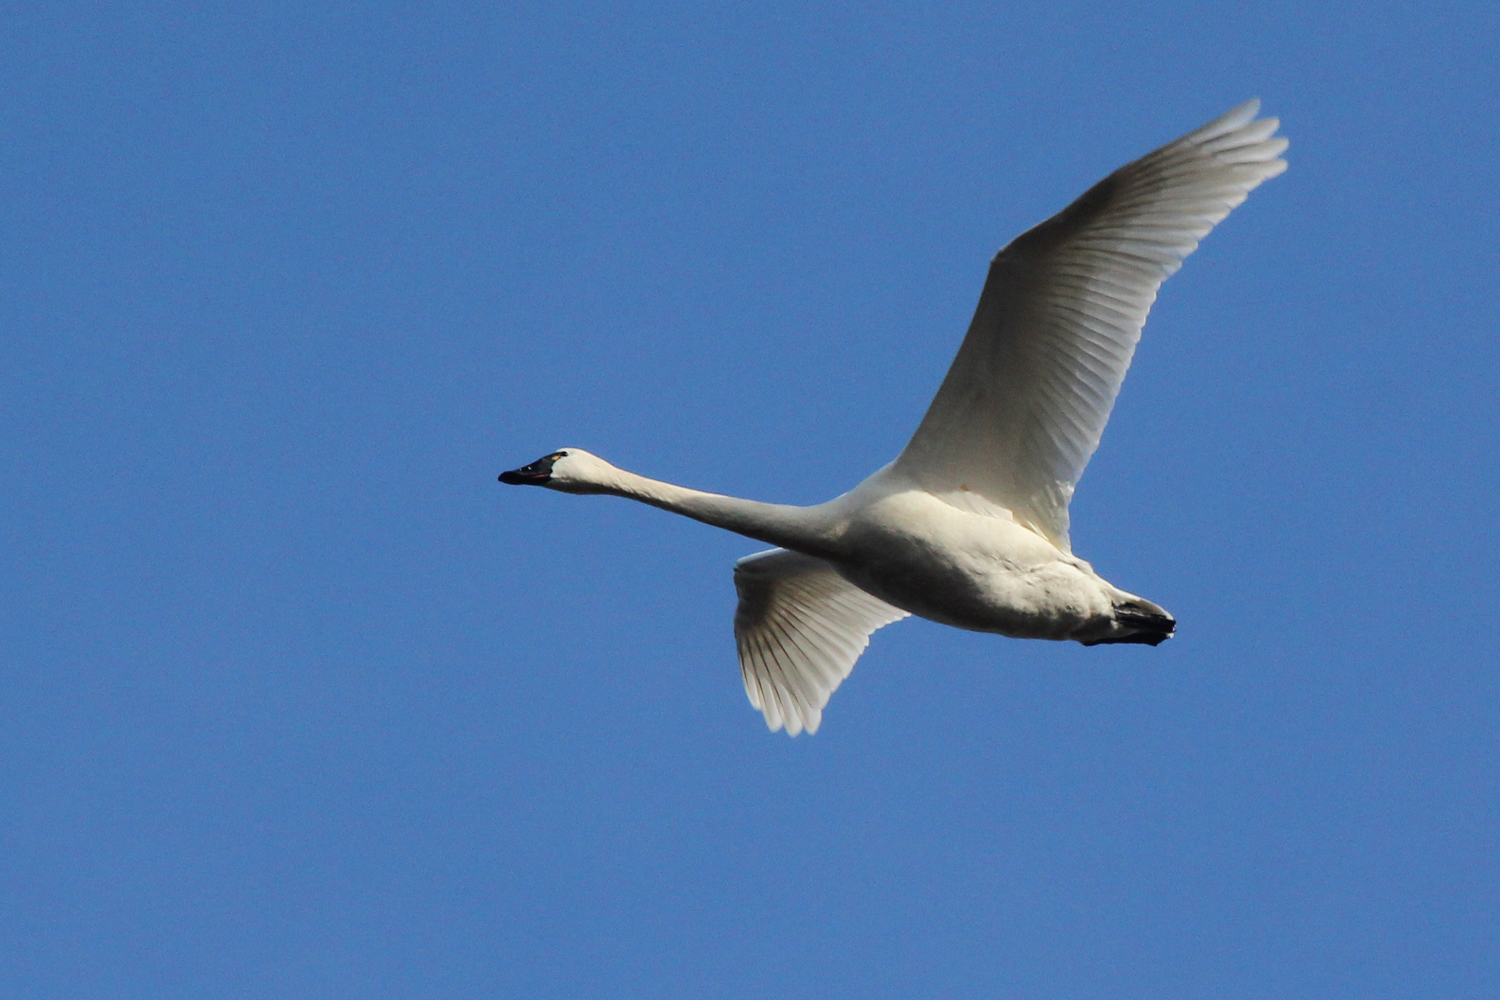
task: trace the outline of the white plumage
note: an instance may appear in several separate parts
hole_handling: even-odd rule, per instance
[[[1062,212],[1018,237],[995,257],[968,334],[931,407],[897,464],[936,493],[966,486],[1000,505],[1065,549],[1069,545],[1067,509],[1072,490],[1096,448],[1160,284],[1176,270],[1201,239],[1259,184],[1285,170],[1286,139],[1268,139],[1278,126],[1276,118],[1252,122],[1259,103],[1252,100],[1207,125],[1109,175]]]
[[[820,724],[822,709],[869,643],[869,635],[882,626],[907,617],[908,613],[877,599],[841,577],[826,560],[779,548],[747,556],[736,563],[734,577],[739,600],[734,622],[743,679],[752,706],[762,710],[772,731],[784,727],[791,736],[805,729],[815,733]]]
[[[1252,101],[1111,174],[1054,217],[1023,233],[994,257],[971,326],[930,408],[900,456],[847,494],[811,508],[768,504],[695,491],[628,473],[579,448],[562,449],[500,479],[574,493],[606,493],[638,500],[777,545],[737,562],[735,630],[746,691],[772,730],[816,732],[828,700],[878,628],[912,614],[959,627],[1017,637],[1157,644],[1171,635],[1176,623],[1161,607],[1108,584],[1070,550],[1068,507],[1075,485],[1096,448],[1160,285],[1251,189],[1286,169],[1277,119],[1254,120],[1259,102]]]

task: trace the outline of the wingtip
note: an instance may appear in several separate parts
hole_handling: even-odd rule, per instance
[[[1261,98],[1253,97],[1226,112],[1212,122],[1208,127],[1217,127],[1223,131],[1229,131],[1254,121],[1261,108]]]
[[[805,717],[794,709],[781,710],[777,707],[772,707],[768,701],[767,706],[757,705],[753,706],[762,711],[768,730],[773,733],[783,731],[790,737],[794,738],[803,733],[814,735],[821,725],[821,711],[808,712]]]
[[[1261,100],[1257,97],[1253,97],[1209,122],[1186,137],[1201,143],[1235,131],[1254,121],[1261,107]]]

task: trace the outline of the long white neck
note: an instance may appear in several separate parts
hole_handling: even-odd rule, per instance
[[[609,477],[594,484],[600,492],[632,499],[761,541],[815,555],[829,552],[833,540],[830,528],[818,508],[766,503],[699,491],[652,479],[612,467]]]

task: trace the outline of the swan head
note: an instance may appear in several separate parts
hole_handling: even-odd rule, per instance
[[[619,472],[615,467],[594,455],[581,449],[571,447],[558,450],[518,469],[500,473],[499,481],[506,484],[542,486],[563,492],[584,494],[608,492]]]

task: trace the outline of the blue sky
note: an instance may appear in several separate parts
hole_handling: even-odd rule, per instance
[[[51,4],[5,4],[0,35],[0,683],[0,981],[24,997],[727,997],[1284,998],[1481,997],[1500,989],[1500,671],[1496,670],[1497,212],[1497,12],[1493,5],[682,4]],[[1289,172],[1258,189],[1164,288],[1111,423],[1073,504],[1075,549],[1115,583],[1170,608],[1180,633],[1158,649],[1017,642],[909,620],[879,633],[812,738],[768,733],[741,690],[733,649],[731,563],[758,544],[626,502],[500,487],[496,472],[577,444],[643,474],[758,499],[810,503],[841,493],[900,451],[953,356],[994,250],[1112,169],[1257,94],[1291,139]]]

